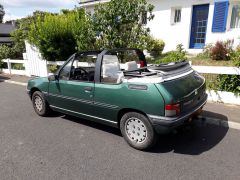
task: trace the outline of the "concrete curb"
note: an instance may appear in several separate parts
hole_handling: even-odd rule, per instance
[[[8,80],[0,79],[0,82],[4,82],[12,84],[20,85],[23,86],[27,86],[27,83],[25,83],[14,81]]]

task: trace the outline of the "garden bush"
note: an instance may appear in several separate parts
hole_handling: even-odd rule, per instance
[[[218,89],[222,91],[227,91],[232,92],[236,94],[240,95],[240,75],[219,75],[218,78]],[[229,57],[233,60],[236,67],[240,67],[240,50],[238,47],[236,50],[231,53],[231,57]]]
[[[178,44],[175,51],[171,51],[164,54],[159,59],[154,62],[157,64],[166,63],[175,62],[181,60],[187,60],[186,53],[186,51],[184,49],[182,44]]]
[[[12,69],[19,70],[25,70],[25,66],[24,68],[23,64],[16,63],[12,63],[11,65]]]
[[[163,51],[165,46],[165,42],[163,40],[157,39],[152,38],[154,37],[149,36],[149,39],[147,43],[148,43],[148,47],[147,48],[148,52],[150,52],[151,56],[156,57],[161,55]]]
[[[95,37],[91,27],[91,20],[89,15],[85,13],[85,10],[81,9],[80,10],[76,10],[66,13],[56,15],[54,14],[48,14],[43,17],[42,16],[38,16],[35,21],[31,22],[30,30],[28,36],[29,42],[37,46],[45,59],[49,61],[61,61],[65,60],[72,54],[76,52],[76,50],[82,51],[83,50],[89,50],[94,49],[94,39]]]
[[[9,58],[11,54],[11,48],[9,48],[9,47],[4,45],[0,45],[0,67],[1,69],[3,64],[2,60],[5,59]]]
[[[232,52],[232,46],[233,42],[230,40],[229,40],[225,42],[221,41],[217,41],[215,45],[214,46],[210,48],[210,56],[212,60],[230,60],[230,55]]]

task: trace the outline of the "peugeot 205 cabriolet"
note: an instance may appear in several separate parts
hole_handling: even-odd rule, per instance
[[[207,99],[205,79],[192,69],[187,61],[180,61],[168,64],[161,64],[157,66],[147,66],[144,54],[138,49],[113,49],[115,50],[93,51],[81,52],[73,55],[60,67],[56,74],[43,78],[37,78],[29,81],[27,88],[30,97],[35,111],[39,116],[47,116],[52,110],[109,125],[120,129],[123,137],[129,145],[137,149],[142,150],[148,149],[154,145],[159,133],[181,126],[197,113],[199,113],[205,104]]]

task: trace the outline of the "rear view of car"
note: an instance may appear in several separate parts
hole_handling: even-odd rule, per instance
[[[168,65],[164,65],[156,67],[152,67],[152,71],[157,72],[163,76],[163,81],[155,84],[164,98],[165,104],[165,113],[164,117],[160,117],[154,116],[150,117],[153,123],[157,126],[162,126],[172,128],[178,126],[188,120],[192,117],[198,115],[205,104],[207,99],[205,79],[192,69],[189,64],[185,61],[179,61],[181,62],[172,63]]]

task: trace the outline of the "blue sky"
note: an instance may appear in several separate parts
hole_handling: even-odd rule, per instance
[[[58,12],[62,9],[73,9],[79,0],[0,0],[0,4],[2,4],[3,5],[6,12],[6,14],[4,20],[16,19],[28,16],[29,15],[33,12],[37,10],[53,12]]]

